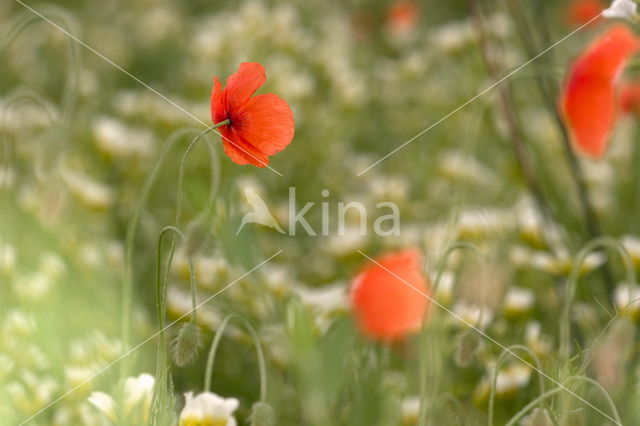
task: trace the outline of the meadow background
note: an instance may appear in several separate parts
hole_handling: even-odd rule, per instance
[[[488,425],[490,393],[495,392],[493,424],[504,424],[538,396],[563,384],[614,419],[616,410],[625,425],[640,424],[640,396],[636,323],[640,311],[633,306],[616,313],[639,293],[634,274],[640,263],[640,148],[637,144],[637,118],[631,113],[619,119],[606,158],[597,161],[581,158],[568,149],[554,109],[569,62],[610,23],[598,20],[567,39],[370,170],[360,172],[579,26],[568,18],[569,2],[544,0],[395,2],[374,0],[317,1],[208,1],[146,0],[25,2],[61,27],[207,124],[213,76],[225,79],[243,62],[261,62],[268,78],[260,93],[278,93],[294,111],[296,131],[292,145],[272,159],[273,170],[234,165],[222,152],[218,135],[196,145],[185,163],[180,228],[187,233],[187,245],[178,238],[167,281],[166,314],[170,322],[190,311],[189,254],[192,260],[198,300],[202,302],[277,252],[277,256],[196,310],[201,339],[196,360],[183,368],[153,339],[101,374],[88,380],[125,350],[157,332],[156,279],[158,237],[163,227],[175,224],[180,163],[187,145],[204,126],[13,0],[0,2],[0,425],[16,425],[56,401],[27,424],[113,424],[111,419],[87,401],[95,390],[117,395],[121,374],[171,374],[168,400],[174,400],[156,421],[169,425],[182,409],[184,391],[202,392],[208,348],[226,316],[234,313],[252,324],[263,348],[269,389],[266,398],[278,425],[379,425],[418,424],[420,400],[429,425]],[[550,381],[432,303],[422,333],[391,343],[377,342],[358,332],[348,297],[350,282],[368,261],[358,250],[372,257],[406,247],[422,251],[435,300],[499,342],[548,374]],[[296,187],[297,203],[317,202],[306,217],[319,230],[324,200],[334,215],[338,201],[358,201],[368,206],[370,231],[377,201],[394,201],[401,210],[401,233],[393,238],[358,234],[356,216],[344,236],[284,235],[254,224],[235,234],[248,207],[242,191],[249,185],[263,198],[278,221],[286,224],[289,188]],[[231,321],[221,338],[211,381],[215,394],[238,399],[237,424],[249,422],[253,404],[260,399],[260,374],[253,340],[240,321]],[[601,425],[614,423],[563,390],[538,403],[539,417],[522,424]],[[122,302],[127,230],[141,199],[140,222],[131,245],[133,297],[130,311]],[[146,200],[142,190],[168,140],[170,145]],[[550,218],[543,220],[530,190],[533,177]],[[122,318],[131,328],[130,345],[121,342]],[[165,268],[171,244],[169,235],[161,251]],[[175,340],[178,324],[167,330],[166,341]],[[581,189],[586,189],[592,212],[586,211]],[[638,69],[633,62],[625,74],[631,78]],[[575,295],[567,301],[566,290],[575,284]],[[543,408],[552,423],[541,423]],[[117,423],[138,423],[132,416]],[[151,422],[158,413],[141,416]],[[530,167],[523,174],[522,157]]]

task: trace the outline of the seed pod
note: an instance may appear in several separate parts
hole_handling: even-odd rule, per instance
[[[471,362],[481,342],[476,331],[471,329],[468,329],[461,334],[458,340],[455,356],[455,362],[460,367],[467,367]]]
[[[522,426],[554,426],[554,423],[548,410],[541,408],[535,408],[530,415],[525,418],[522,422]]]
[[[202,343],[200,330],[198,326],[192,323],[187,323],[182,325],[177,335],[172,344],[172,357],[176,365],[183,367],[191,363],[197,359],[199,350]]]
[[[186,230],[186,235],[185,237],[186,241],[185,250],[188,257],[193,256],[205,243],[207,239],[208,235],[207,229],[204,225],[201,220],[196,220],[189,223]]]
[[[273,408],[265,402],[256,402],[252,407],[252,412],[250,416],[250,426],[275,426],[275,414]]]

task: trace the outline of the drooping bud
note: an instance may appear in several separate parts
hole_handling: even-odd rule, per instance
[[[197,359],[199,350],[202,343],[200,330],[198,326],[192,323],[187,323],[182,325],[176,337],[172,343],[172,357],[176,365],[183,367],[191,363]]]
[[[186,230],[186,245],[185,250],[188,257],[193,256],[206,242],[208,235],[207,229],[205,227],[202,220],[196,220],[189,223]]]
[[[461,334],[458,340],[455,356],[455,362],[460,367],[467,367],[471,362],[481,342],[476,331],[472,329],[468,329]]]
[[[250,416],[250,426],[275,426],[275,414],[273,408],[265,402],[256,402],[252,407],[252,412]]]
[[[554,426],[554,423],[548,410],[541,408],[535,408],[530,415],[525,418],[522,422],[522,426]]]

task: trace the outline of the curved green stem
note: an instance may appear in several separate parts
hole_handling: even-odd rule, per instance
[[[187,147],[183,155],[180,166],[178,180],[177,206],[174,226],[179,229],[183,207],[182,202],[184,175],[186,168],[186,162],[191,151],[204,135],[217,128],[229,124],[230,120],[228,119],[208,128],[197,135],[190,143]],[[208,144],[210,155],[211,179],[209,197],[206,208],[200,215],[200,219],[206,218],[211,214],[219,186],[219,175],[218,158],[212,144]],[[196,288],[193,279],[190,284],[191,288],[192,302],[194,309],[196,305]],[[169,262],[170,264],[175,253],[175,238],[171,243],[169,251]],[[195,309],[193,310],[191,320],[195,323]],[[169,269],[165,269],[165,280],[168,279]]]
[[[546,392],[539,396],[524,407],[507,422],[505,426],[512,426],[532,409],[538,405],[538,404],[554,395],[564,391],[572,393],[565,385],[557,387]],[[570,376],[565,381],[565,383],[576,380],[584,381],[594,386],[603,393],[604,396],[608,403],[613,415],[611,419],[615,421],[618,425],[622,426],[622,422],[616,407],[611,398],[603,387],[593,379],[583,376]]]
[[[63,111],[62,118],[62,122],[67,129],[70,124],[71,116],[76,103],[77,93],[80,71],[80,64],[79,60],[80,52],[78,44],[71,37],[67,35],[69,53],[67,63],[68,72],[61,102]],[[42,22],[42,18],[30,11],[25,11],[13,21],[7,25],[9,28],[0,40],[0,51],[2,51],[30,25],[34,23]],[[70,34],[77,34],[78,25],[72,15],[66,10],[54,5],[45,5],[39,8],[39,12],[50,20],[57,21],[55,24]]]
[[[244,326],[251,336],[256,350],[259,365],[260,383],[260,402],[266,402],[267,396],[267,377],[265,359],[259,339],[252,325],[244,318],[235,314],[231,314],[224,318],[216,333],[208,354],[205,374],[204,391],[210,393],[213,368],[218,347],[224,331],[230,320],[235,319],[239,321]]]
[[[494,424],[493,422],[495,395],[498,374],[503,363],[507,355],[515,356],[514,350],[520,350],[532,357],[535,362],[536,368],[539,375],[538,379],[540,390],[540,394],[544,394],[544,378],[540,361],[536,354],[529,348],[523,345],[516,344],[508,347],[502,352],[495,366],[492,379],[490,394],[488,413],[488,425],[491,426]],[[521,361],[520,357],[516,358]]]
[[[604,237],[598,237],[588,242],[585,246],[579,253],[574,263],[565,287],[565,293],[563,309],[561,313],[560,330],[560,357],[564,362],[568,361],[570,354],[570,328],[571,322],[570,313],[573,300],[582,265],[589,253],[599,247],[607,247],[619,253],[625,265],[626,275],[627,281],[631,284],[635,283],[635,271],[630,257],[627,251],[619,241],[610,237],[602,236]]]
[[[121,312],[121,338],[124,350],[128,350],[130,337],[130,320],[132,300],[133,283],[133,270],[132,270],[135,239],[140,220],[140,215],[158,175],[161,168],[166,158],[176,143],[185,135],[198,131],[194,129],[181,129],[172,133],[165,142],[153,168],[147,177],[144,183],[134,211],[128,223],[125,238],[125,260],[123,286],[121,297],[122,314]],[[128,368],[127,363],[123,361],[120,366],[120,378],[124,379]]]
[[[422,324],[420,335],[420,359],[419,363],[420,391],[420,405],[419,410],[418,425],[425,425],[427,418],[427,373],[426,356],[427,334],[427,320],[426,317]],[[471,243],[464,241],[456,241],[449,246],[442,255],[442,259],[439,263],[432,294],[435,295],[441,280],[444,271],[447,265],[449,259],[453,252],[459,249],[464,249],[469,250],[478,256],[483,262],[487,262],[485,258],[477,247]]]

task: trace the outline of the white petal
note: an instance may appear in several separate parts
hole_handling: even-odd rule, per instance
[[[614,0],[609,8],[603,11],[602,16],[606,18],[620,18],[632,20],[636,17],[637,4],[632,0]]]
[[[93,405],[101,411],[107,414],[110,418],[115,419],[115,413],[114,409],[115,403],[114,399],[109,395],[103,392],[94,392],[88,397],[88,402]]]

